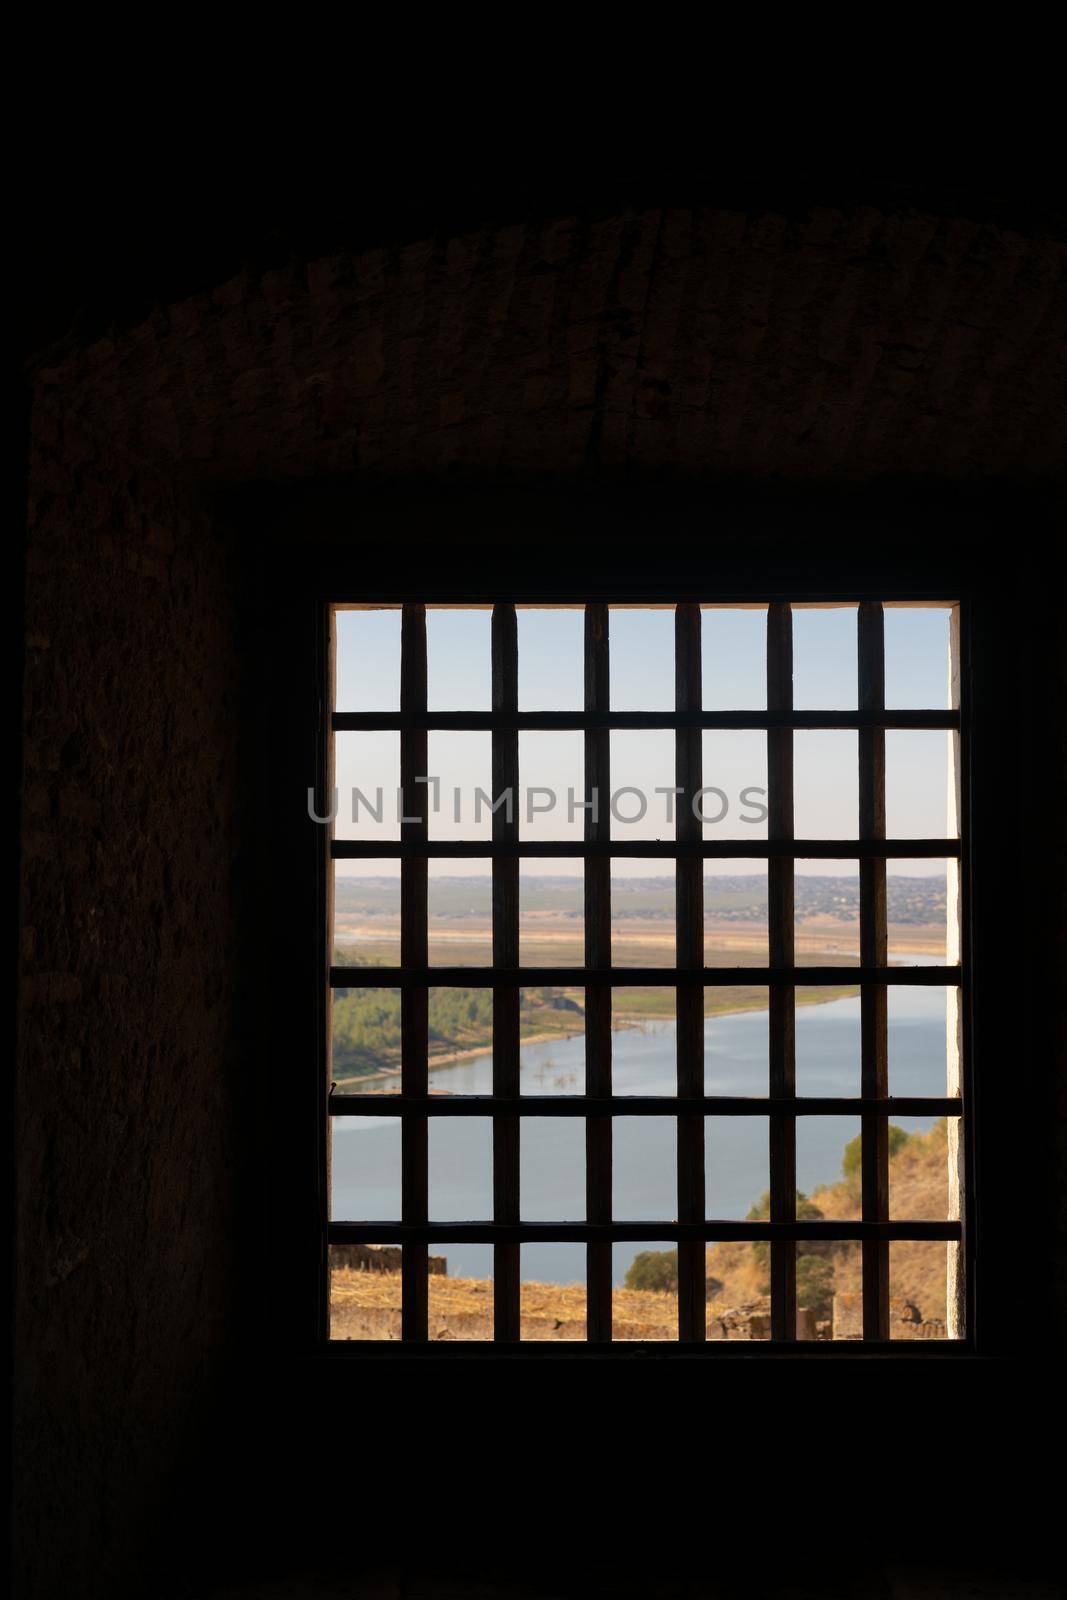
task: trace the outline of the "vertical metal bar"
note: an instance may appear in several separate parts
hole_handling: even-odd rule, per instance
[[[704,1092],[704,1014],[702,985],[687,985],[676,988],[677,1082],[679,1099],[702,1097]],[[699,855],[676,861],[676,962],[679,969],[703,969],[703,860]],[[682,1113],[678,1116],[677,1135],[678,1217],[681,1222],[705,1221],[704,1119],[699,1113]],[[684,1240],[678,1246],[679,1337],[682,1342],[700,1343],[706,1336],[706,1243],[702,1240]],[[701,615],[699,605],[688,603],[677,606],[675,616],[676,709],[680,711],[701,710]],[[676,730],[677,841],[700,840],[703,826],[691,803],[702,786],[702,732],[699,727]]]
[[[334,869],[329,850],[335,833],[333,820],[322,831],[317,866],[322,914],[319,957],[320,994],[325,991],[322,1017],[323,1034],[320,1041],[318,1179],[320,1187],[319,1206],[321,1225],[318,1266],[320,1283],[316,1310],[319,1338],[329,1339],[332,1283],[327,1229],[331,1214],[332,1178],[332,1121],[327,1111],[332,1078],[332,1026],[333,992],[329,982],[329,969],[333,959],[334,913]],[[316,776],[320,816],[332,813],[331,801],[336,782],[335,736],[331,730],[335,696],[336,634],[335,614],[331,605],[320,610],[317,646],[319,673],[319,719]]]
[[[861,994],[861,1094],[867,1098],[884,1098],[888,1095],[887,988],[883,985],[864,985]],[[859,730],[859,837],[883,840],[886,836],[885,793],[885,728],[866,727]],[[889,1220],[888,1117],[874,1115],[861,1118],[861,1168],[862,1218],[866,1223]],[[860,859],[860,962],[866,966],[885,967],[887,959],[886,860],[864,858]],[[861,602],[858,612],[858,689],[860,710],[884,710],[884,614],[881,602]],[[863,1339],[886,1340],[889,1336],[889,1246],[887,1241],[865,1240],[862,1247],[863,1275]]]
[[[948,1130],[948,1217],[961,1221],[962,1239],[946,1246],[946,1331],[949,1338],[963,1338],[974,1326],[969,1313],[971,1301],[966,1263],[968,1258],[968,1217],[965,1121],[972,1118],[969,1091],[967,1029],[969,985],[969,941],[965,936],[965,898],[969,881],[966,815],[968,712],[963,658],[965,647],[961,606],[956,604],[950,614],[949,653],[949,704],[960,713],[960,731],[948,733],[949,757],[946,834],[961,836],[961,858],[947,861],[946,962],[960,964],[962,985],[946,991],[946,1093],[963,1098],[963,1119],[950,1119]]]
[[[401,840],[411,845],[427,839],[428,785],[416,781],[427,777],[427,736],[425,728],[407,727],[401,732]],[[407,854],[401,861],[401,965],[423,967],[427,966],[427,857]],[[405,1095],[426,1095],[428,1087],[428,989],[404,987],[401,998],[402,1054],[402,1090]],[[402,1220],[407,1225],[427,1221],[428,1193],[428,1125],[426,1117],[404,1117],[402,1128]],[[427,699],[426,634],[425,605],[405,604],[402,611],[401,708],[404,713],[425,714]],[[407,1341],[427,1340],[428,1245],[408,1242],[404,1246],[402,1260],[402,1340]]]
[[[610,732],[605,728],[585,731],[585,836],[587,843],[607,842],[610,837]],[[611,967],[610,856],[585,859],[585,958],[587,967]],[[611,987],[605,985],[586,988],[586,1094],[602,1097],[611,1095]],[[586,1122],[586,1219],[593,1223],[610,1223],[612,1200],[612,1138],[610,1117],[589,1117]],[[598,604],[585,607],[585,707],[588,712],[609,710],[609,613],[607,605]],[[612,1245],[598,1242],[587,1244],[587,1336],[590,1342],[610,1342],[612,1334]]]
[[[795,992],[792,987],[773,985],[769,997],[769,1091],[771,1098],[791,1098],[795,1092]],[[768,831],[772,840],[794,839],[793,803],[793,736],[791,728],[768,729]],[[769,962],[772,967],[794,966],[794,859],[775,858],[768,860],[768,912]],[[795,1119],[785,1114],[772,1114],[770,1121],[770,1221],[782,1223],[796,1220],[796,1150]],[[791,711],[793,704],[792,614],[788,602],[774,602],[769,607],[767,640],[768,710]],[[771,1332],[775,1341],[794,1341],[796,1336],[796,1249],[794,1241],[771,1241]]]
[[[505,800],[493,814],[493,838],[496,843],[517,846],[519,767],[517,726],[495,728],[492,735],[492,786],[494,803]],[[514,969],[519,966],[519,860],[517,854],[493,859],[493,965]],[[513,1097],[519,1095],[519,988],[510,986],[493,991],[493,1094]],[[494,1220],[498,1223],[517,1223],[520,1219],[519,1117],[493,1115]],[[517,710],[518,645],[516,612],[513,604],[496,604],[492,616],[492,703],[494,712],[514,715]],[[514,1343],[520,1338],[521,1248],[516,1242],[494,1245],[494,1339]]]

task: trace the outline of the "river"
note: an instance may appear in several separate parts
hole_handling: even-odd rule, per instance
[[[394,1220],[400,1215],[400,1123],[398,1117],[333,1118],[332,1215],[339,1220]],[[492,1216],[492,1142],[490,1118],[431,1118],[429,1138],[429,1214],[432,1221],[485,1220]],[[580,1220],[584,1214],[584,1126],[581,1118],[523,1118],[520,1155],[522,1220]],[[613,1213],[615,1220],[670,1220],[676,1213],[675,1129],[671,1118],[621,1117],[613,1123]],[[946,1078],[946,989],[902,986],[890,989],[889,1030],[890,1094],[944,1095]],[[858,1095],[860,1090],[860,1001],[852,998],[796,1008],[797,1091],[802,1095]],[[707,1216],[740,1220],[768,1185],[767,1117],[706,1118]],[[768,1012],[759,1010],[705,1020],[706,1089],[708,1094],[766,1095]],[[621,1026],[613,1032],[613,1089],[616,1094],[671,1094],[675,1084],[675,1023],[667,1020]],[[840,1177],[843,1146],[860,1132],[859,1117],[802,1117],[797,1120],[797,1186],[805,1192]],[[520,1092],[541,1095],[582,1093],[584,1072],[583,1036],[524,1044],[520,1056]],[[523,1278],[549,1282],[576,1282],[584,1276],[584,1246],[541,1242],[522,1246]],[[488,1053],[431,1071],[430,1088],[459,1095],[491,1092],[492,1054]],[[442,1244],[434,1251],[446,1255],[451,1275],[491,1277],[492,1249],[487,1245]],[[619,1284],[638,1249],[670,1248],[670,1244],[620,1243],[614,1247],[614,1279]],[[931,1119],[897,1118],[908,1131],[926,1131]]]

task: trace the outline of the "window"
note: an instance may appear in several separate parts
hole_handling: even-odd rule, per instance
[[[354,1350],[444,1342],[498,1351],[568,1345],[610,1354],[642,1343],[713,1354],[734,1346],[948,1351],[966,1338],[964,1131],[967,996],[965,698],[958,603],[748,598],[739,602],[335,606],[330,613],[336,667],[323,771],[331,794],[325,936],[329,952],[326,1249],[329,1338]]]

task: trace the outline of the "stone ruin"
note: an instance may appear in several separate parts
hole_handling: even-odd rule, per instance
[[[941,1318],[925,1318],[916,1302],[897,1296],[889,1301],[890,1339],[943,1339],[947,1337],[945,1320]],[[858,1292],[842,1292],[834,1295],[830,1332],[825,1336],[837,1340],[861,1340],[863,1329],[862,1294]]]
[[[339,1244],[331,1246],[331,1267],[381,1273],[400,1273],[402,1260],[402,1247],[390,1245],[367,1245],[358,1244]],[[447,1276],[447,1257],[430,1255],[428,1259],[428,1272],[432,1275]]]
[[[709,1314],[706,1337],[711,1341],[730,1340],[755,1341],[771,1339],[771,1313],[769,1296]],[[818,1337],[812,1312],[806,1306],[797,1309],[797,1340],[810,1341]]]
[[[771,1338],[771,1312],[769,1296],[717,1310],[709,1304],[707,1338],[711,1341],[763,1341]],[[829,1340],[854,1342],[862,1339],[862,1293],[842,1292],[834,1295],[831,1319],[817,1322],[810,1309],[798,1306],[796,1336],[799,1341]],[[384,1274],[401,1272],[401,1246],[344,1244],[331,1246],[331,1263],[338,1268]],[[890,1299],[890,1338],[895,1339],[945,1339],[946,1323],[942,1318],[925,1318],[916,1302],[903,1298]],[[431,1329],[432,1338],[486,1337],[491,1319],[489,1312],[448,1312],[437,1318],[437,1326]],[[397,1337],[391,1323],[399,1323],[399,1312],[367,1307],[359,1313],[360,1327],[355,1337]],[[523,1319],[523,1338],[582,1339],[585,1327],[559,1321],[552,1328],[541,1319]],[[428,1256],[429,1274],[447,1277],[447,1257]],[[716,1280],[709,1280],[709,1290],[722,1288]]]

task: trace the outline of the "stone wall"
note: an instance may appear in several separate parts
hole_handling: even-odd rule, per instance
[[[335,1244],[330,1247],[330,1258],[331,1270],[338,1268],[366,1271],[376,1273],[400,1273],[402,1261],[402,1248],[398,1246],[374,1246],[355,1243],[351,1244]],[[447,1257],[428,1255],[428,1272],[432,1275],[447,1275]]]
[[[307,1397],[296,1337],[270,1356],[270,1419],[252,1382],[247,1429],[229,1426],[219,1393],[221,1351],[242,1375],[271,1342],[286,1307],[315,1302],[312,1268],[285,1277],[274,1244],[286,1218],[315,1219],[314,1139],[266,1089],[278,1040],[253,1014],[295,1005],[304,1035],[276,1071],[290,1085],[306,1068],[307,1015],[269,975],[283,937],[268,917],[248,913],[247,880],[278,868],[276,839],[249,843],[255,818],[242,810],[237,754],[251,726],[265,749],[294,701],[241,681],[245,665],[265,674],[279,639],[240,605],[267,582],[261,525],[240,520],[221,491],[338,480],[347,487],[493,485],[524,505],[533,487],[653,484],[657,499],[700,480],[687,511],[695,566],[737,546],[715,489],[775,482],[793,496],[850,483],[880,507],[894,474],[950,489],[1004,479],[1015,489],[1060,468],[1066,423],[1062,244],[958,215],[812,205],[786,215],[698,207],[550,217],[245,268],[202,292],[164,297],[151,313],[34,360],[26,604],[18,1131],[22,1166],[16,1241],[20,1572],[33,1596],[145,1593],[137,1563],[181,1492],[196,1490],[224,1448],[237,1450],[224,1494],[203,1487],[196,1520],[244,1486],[254,1538],[297,1536],[299,1495],[317,1540],[326,1485],[351,1467],[344,1450],[330,1458],[339,1388]],[[988,1126],[1004,1127],[1005,1100],[1028,1073],[1034,1090],[1011,1150],[1041,1151],[1038,1200],[1019,1179],[1019,1154],[985,1160],[985,1227],[999,1216],[1001,1250],[985,1252],[986,1305],[1010,1304],[1013,1252],[1061,1205],[1067,1124],[1049,1065],[1064,1039],[1052,1020],[1051,975],[1021,1005],[1046,1035],[1019,1051],[1014,1020],[987,1058],[1015,1063],[987,1086]],[[997,628],[983,704],[1003,695],[995,735],[1020,726],[1016,681],[1044,686],[1028,705],[1035,737],[1003,758],[1027,795],[1045,783],[1053,620],[1018,633],[1044,640],[1038,673]],[[1027,884],[1042,960],[1062,938],[1062,858],[1036,853],[1015,862],[985,852],[984,949],[1003,924],[1006,958],[1017,954],[1017,924],[997,918],[995,872]],[[483,1436],[499,1415],[497,1388],[467,1391],[479,1454],[449,1476],[465,1487],[484,1465]],[[1059,1286],[1038,1331],[1062,1330],[1067,1276],[1051,1248],[1032,1286]],[[387,1449],[397,1401],[361,1390],[358,1421]],[[611,571],[614,529],[593,520],[569,553]],[[289,530],[284,573],[298,572],[318,529],[306,519]],[[367,558],[367,530],[349,516],[339,543]],[[1048,578],[1040,555],[1024,594],[1047,606]],[[430,1412],[439,1402],[410,1363],[403,1380]],[[968,526],[966,550],[976,572],[985,554]],[[537,1379],[527,1370],[523,1406],[537,1408]],[[686,1414],[677,1397],[646,1415]],[[995,794],[996,828],[1005,829],[1005,794]],[[242,993],[239,958],[257,967]],[[626,1412],[600,1395],[600,1418]],[[1017,600],[1001,557],[995,578]]]
[[[40,366],[37,403],[108,440],[121,458],[230,482],[326,474],[551,473],[641,465],[659,472],[855,479],[883,473],[959,475],[1036,470],[1058,455],[1067,417],[1058,378],[1063,246],[957,217],[815,207],[801,217],[682,207],[595,218],[563,216],[242,272],[204,293],[161,307],[137,327]]]
[[[943,1339],[948,1336],[944,1318],[924,1318],[920,1307],[911,1301],[894,1297],[889,1300],[890,1339]],[[836,1293],[833,1300],[830,1337],[836,1340],[861,1340],[863,1331],[862,1293],[853,1292]]]
[[[765,1340],[771,1337],[771,1310],[769,1296],[755,1301],[710,1312],[707,1325],[708,1340]],[[807,1341],[816,1338],[816,1329],[813,1315],[807,1307],[797,1307],[796,1334],[798,1340]]]
[[[173,482],[118,468],[96,433],[40,415],[34,442],[27,602],[17,1135],[22,1166],[18,1208],[15,1425],[20,1475],[17,1561],[34,1562],[34,1593],[94,1593],[128,1569],[131,1544],[150,1544],[187,1449],[193,1448],[235,1313],[240,1270],[234,1230],[235,1127],[234,950],[238,935],[234,884],[238,665],[224,575],[224,552],[202,512]]]
[[[330,1336],[344,1340],[395,1340],[401,1337],[399,1261],[370,1264],[357,1256],[343,1264],[358,1272],[369,1271],[391,1277],[385,1303],[353,1292],[353,1281],[342,1282],[342,1292],[333,1295]],[[443,1307],[430,1295],[428,1322],[430,1340],[489,1340],[493,1338],[492,1282],[460,1280],[455,1287],[461,1301]],[[615,1304],[615,1341],[657,1341],[677,1336],[677,1301],[674,1296],[625,1292]],[[585,1340],[584,1294],[577,1301],[582,1314],[575,1315],[575,1303],[570,1290],[553,1294],[551,1286],[537,1285],[539,1304],[533,1308],[523,1303],[520,1320],[521,1340],[558,1341]],[[708,1316],[707,1337],[713,1341],[749,1341],[770,1339],[770,1301],[766,1297],[746,1304],[714,1310]],[[806,1308],[798,1308],[797,1337],[807,1341],[818,1337],[812,1313]],[[477,1302],[472,1310],[462,1307],[463,1297]]]

